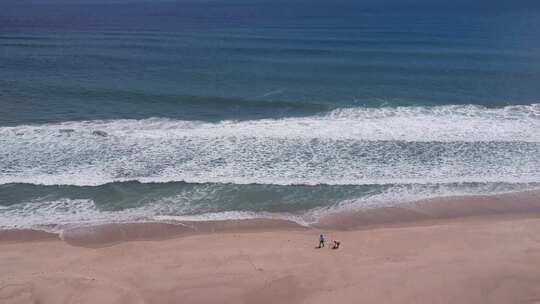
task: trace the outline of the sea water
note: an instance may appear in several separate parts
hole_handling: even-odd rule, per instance
[[[307,224],[327,212],[390,205],[436,196],[486,194],[536,189],[540,184],[540,11],[536,5],[464,5],[456,7],[428,6],[426,2],[413,6],[355,1],[323,2],[235,1],[231,0],[176,2],[86,2],[58,3],[50,1],[20,4],[10,1],[0,4],[0,227],[7,228],[121,221],[187,219],[218,219],[259,217],[288,218]]]

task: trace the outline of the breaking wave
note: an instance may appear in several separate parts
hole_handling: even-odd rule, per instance
[[[305,117],[240,121],[222,121],[215,123],[163,119],[88,121],[0,128],[1,161],[0,166],[0,184],[17,183],[52,185],[100,185],[108,183],[135,180],[143,183],[181,181],[192,183],[202,183],[336,185],[489,182],[540,182],[540,103],[526,106],[510,106],[496,109],[470,105],[460,106],[338,109],[323,115]]]

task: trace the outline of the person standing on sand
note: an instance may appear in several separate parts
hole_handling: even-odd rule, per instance
[[[319,247],[317,248],[323,248],[325,245],[325,239],[323,235],[324,234],[321,234],[319,240]]]

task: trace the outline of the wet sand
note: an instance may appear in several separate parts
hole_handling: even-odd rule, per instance
[[[156,223],[109,225],[71,229],[64,232],[62,241],[56,235],[33,231],[0,231],[0,303],[540,303],[540,203],[538,191],[492,197],[472,197],[448,198],[414,203],[397,208],[376,209],[330,216],[314,227],[306,228],[287,221],[255,220],[170,224]],[[315,249],[320,231],[343,242],[339,250]]]

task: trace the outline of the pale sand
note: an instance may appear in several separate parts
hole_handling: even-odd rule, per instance
[[[67,243],[47,234],[25,231],[4,232],[0,234],[0,303],[288,303],[540,303],[540,213],[522,209],[506,212],[471,213],[472,217],[462,217],[462,211],[455,213],[460,217],[440,216],[441,212],[426,208],[423,214],[435,214],[431,218],[406,223],[379,221],[378,227],[347,225],[345,230],[324,230],[329,238],[339,238],[343,247],[337,250],[315,248],[320,230],[303,228],[287,222],[264,221],[235,221],[227,224],[216,222],[179,226],[156,224],[107,225],[87,231],[75,230],[65,234]],[[458,202],[451,209],[457,210]]]

